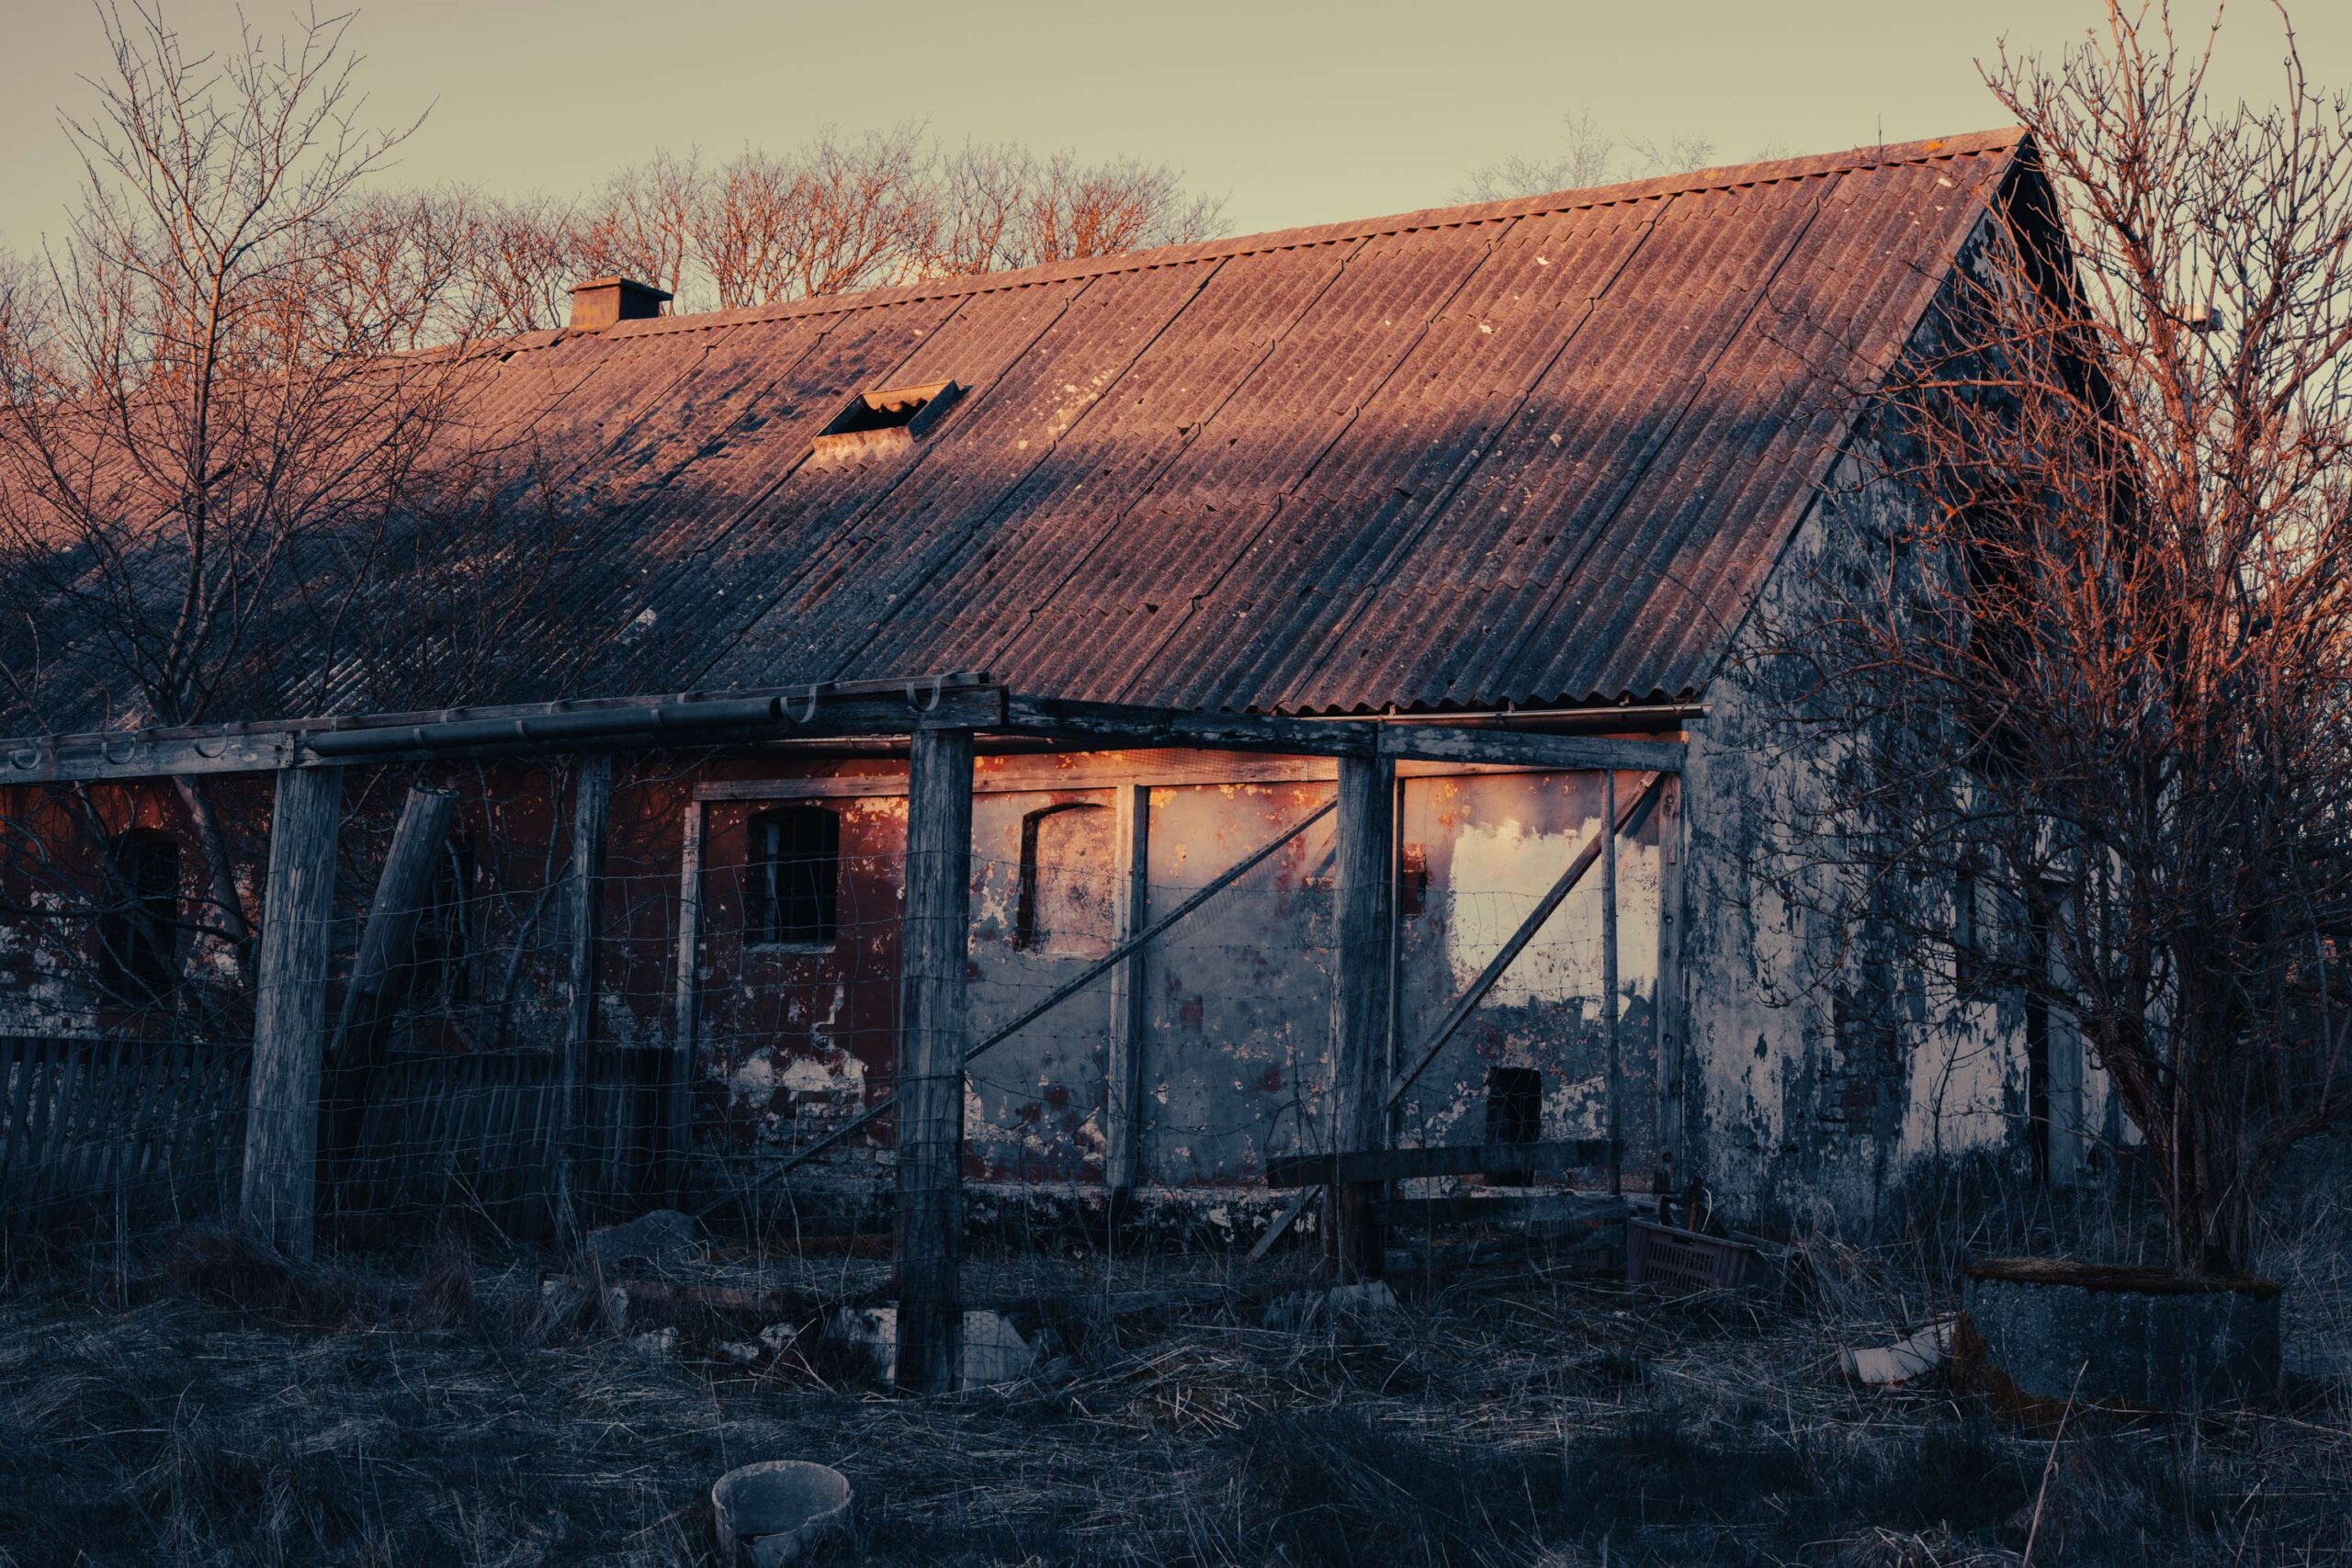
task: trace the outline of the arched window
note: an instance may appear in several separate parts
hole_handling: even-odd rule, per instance
[[[150,1005],[168,994],[177,983],[180,868],[179,847],[173,836],[154,829],[134,828],[116,836],[108,846],[108,880],[103,907],[96,923],[98,984],[115,1000],[133,1006]]]
[[[1069,953],[1108,950],[1111,935],[1108,876],[1110,814],[1101,806],[1082,801],[1045,806],[1022,816],[1013,944],[1017,950]]]
[[[837,813],[821,806],[797,805],[760,812],[750,818],[745,901],[746,940],[752,943],[831,944],[836,934],[840,829]]]

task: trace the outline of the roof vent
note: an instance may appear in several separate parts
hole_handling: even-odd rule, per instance
[[[579,331],[600,331],[622,321],[658,318],[662,305],[673,299],[671,293],[650,285],[616,276],[592,279],[572,287],[570,328]]]
[[[852,400],[815,439],[809,460],[816,468],[861,461],[910,446],[942,418],[964,389],[951,379],[940,382],[865,392]]]

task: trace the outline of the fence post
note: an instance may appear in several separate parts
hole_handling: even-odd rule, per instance
[[[692,1155],[694,1091],[698,1034],[702,921],[702,858],[708,807],[700,799],[692,799],[686,807],[682,828],[681,878],[678,908],[677,953],[670,1074],[664,1089],[664,1150],[667,1189],[682,1201]]]
[[[339,767],[282,769],[277,773],[264,903],[241,1203],[243,1224],[255,1238],[295,1259],[311,1254],[321,1069],[325,1023],[325,987],[334,893],[342,778]]]
[[[1142,1180],[1142,1098],[1148,1010],[1146,953],[1140,946],[1111,972],[1110,1032],[1106,1060],[1106,1143],[1104,1161],[1105,1184],[1114,1195],[1130,1190]],[[1114,943],[1127,942],[1148,927],[1149,786],[1139,783],[1116,785],[1114,827]]]
[[[1343,757],[1339,763],[1333,928],[1336,956],[1331,1025],[1336,1103],[1331,1133],[1335,1151],[1367,1152],[1385,1148],[1387,1142],[1386,1078],[1390,929],[1393,908],[1396,789],[1394,759]],[[1375,1279],[1385,1270],[1385,1242],[1379,1214],[1381,1184],[1354,1182],[1336,1188],[1328,1205],[1327,1256],[1345,1280]]]
[[[568,895],[566,994],[567,1015],[559,1069],[554,1122],[550,1141],[556,1160],[556,1219],[560,1239],[568,1246],[577,1233],[574,1180],[581,1117],[582,1073],[594,1033],[602,885],[611,778],[610,755],[592,752],[576,758]]]
[[[962,1333],[958,1277],[962,1239],[963,1059],[967,1032],[966,981],[974,749],[969,730],[927,730],[911,736],[900,964],[896,1254],[898,1326],[896,1380],[900,1386],[926,1393],[953,1389]]]
[[[355,1157],[371,1082],[381,1065],[385,1037],[413,976],[416,932],[445,850],[458,798],[454,791],[419,786],[410,788],[366,918],[336,1027],[327,1055],[327,1088],[323,1100],[322,1165],[326,1179],[340,1180]]]

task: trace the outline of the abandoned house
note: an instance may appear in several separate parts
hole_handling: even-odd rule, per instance
[[[1752,874],[1759,797],[1792,753],[1766,746],[1736,667],[1744,620],[1793,555],[1823,543],[1852,411],[1822,392],[1899,355],[1994,204],[2039,176],[2017,134],[1985,133],[709,314],[662,315],[660,292],[617,278],[581,287],[571,327],[503,343],[483,358],[463,423],[527,441],[548,497],[603,568],[490,696],[463,710],[380,715],[365,671],[339,675],[330,703],[196,734],[101,726],[0,750],[16,924],[0,935],[0,1032],[178,1039],[187,1012],[143,1023],[136,1001],[233,971],[219,933],[192,928],[203,863],[171,774],[201,770],[266,816],[322,810],[348,873],[308,957],[267,936],[295,851],[255,840],[243,871],[269,974],[311,976],[307,1000],[264,997],[254,1036],[333,1031],[398,790],[412,779],[452,789],[387,1075],[594,1045],[584,1116],[694,1192],[784,1168],[791,1185],[886,1188],[911,1137],[875,1110],[921,1075],[901,1055],[924,1027],[975,1053],[953,1096],[922,1102],[963,1179],[998,1191],[1127,1189],[1234,1226],[1283,1158],[1366,1147],[1573,1146],[1541,1172],[1425,1167],[1426,1189],[1569,1179],[1649,1192],[1702,1179],[1734,1213],[1869,1215],[1919,1161],[1975,1149],[2074,1169],[2068,1130],[2109,1114],[2077,1045],[2007,998],[1966,1006],[1906,976],[1879,1019],[1833,1018],[1793,973],[1812,931]],[[42,936],[27,847],[64,822],[73,782],[129,891],[67,944]],[[918,887],[910,840],[968,840],[962,888]],[[289,779],[398,766],[401,785],[289,795]]]

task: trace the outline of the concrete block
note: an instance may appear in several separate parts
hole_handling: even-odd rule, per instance
[[[2182,1411],[2277,1395],[2282,1372],[2278,1288],[2266,1280],[2199,1279],[2159,1270],[2025,1258],[1991,1260],[1971,1268],[1963,1288],[1963,1322],[1956,1336],[1955,1359],[1970,1380],[1996,1394],[2013,1394],[2027,1402],[2090,1404],[2148,1410]]]

